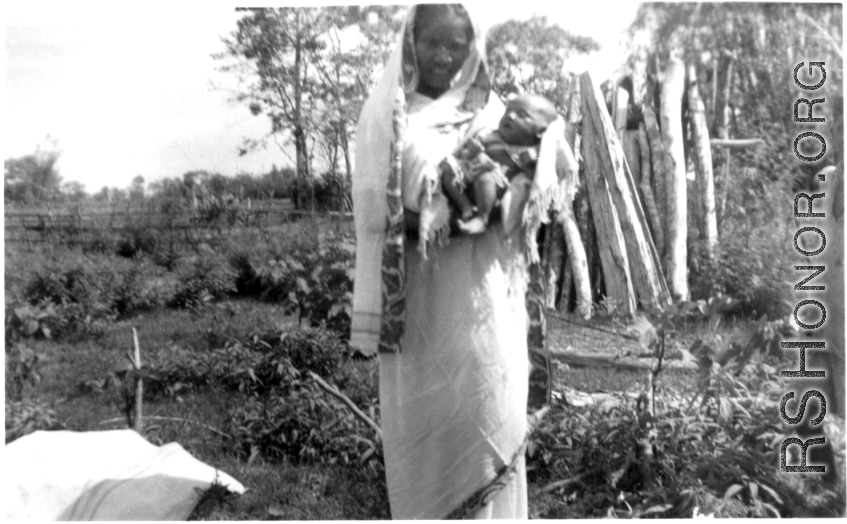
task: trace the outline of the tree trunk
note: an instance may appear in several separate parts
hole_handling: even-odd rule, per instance
[[[691,63],[688,67],[688,101],[691,118],[691,125],[694,157],[696,170],[696,177],[700,217],[699,223],[701,226],[700,235],[705,244],[705,253],[707,257],[713,258],[718,241],[718,236],[715,206],[714,181],[712,169],[712,160],[704,105],[699,93],[695,66]]]
[[[606,299],[614,301],[626,315],[635,312],[635,298],[626,249],[620,224],[602,169],[597,133],[584,122],[582,146],[583,154],[586,164],[586,184],[596,232],[598,251],[604,278]]]
[[[639,185],[642,177],[641,170],[642,163],[640,157],[640,150],[638,140],[638,130],[624,131],[620,136],[624,155],[630,172],[636,185]]]
[[[347,125],[346,121],[341,121],[341,142],[345,164],[345,172],[348,184],[352,184],[352,166],[350,157]]]
[[[624,88],[618,85],[615,91],[613,125],[618,137],[622,140],[624,131],[626,130],[628,114],[629,96],[629,92]]]
[[[596,150],[593,160],[600,160],[599,164],[594,167],[603,174],[619,220],[634,286],[638,299],[643,306],[665,306],[668,302],[669,296],[660,267],[659,260],[650,236],[632,177],[625,163],[623,149],[616,135],[611,119],[598,102],[599,91],[592,84],[590,77],[587,73],[582,75],[585,105],[584,112],[584,126],[586,130],[586,143],[590,138],[595,142]],[[594,99],[589,95],[596,94]]]
[[[556,305],[556,310],[563,312],[569,312],[572,294],[573,282],[573,274],[570,261],[567,257],[564,257],[562,265],[561,280],[561,290]]]
[[[566,132],[566,140],[575,154],[580,150],[579,146],[576,142],[578,125],[582,118],[580,103],[580,85],[578,75],[571,73],[569,82],[571,87],[568,109]]]
[[[716,65],[715,78],[715,106],[712,124],[712,136],[722,140],[729,139],[728,129],[730,114],[728,105],[730,96],[734,58],[731,53],[722,49]],[[717,164],[721,166],[720,175],[715,181],[717,196],[717,221],[721,220],[723,216],[730,176],[731,157],[730,150],[725,150],[720,155],[720,160]]]
[[[651,185],[650,146],[644,124],[639,125],[638,136],[638,144],[640,148],[641,174],[640,186],[644,207],[647,213],[652,232],[653,240],[660,258],[664,251],[664,231],[661,219],[656,204]]]
[[[657,117],[653,108],[645,105],[644,112],[645,129],[648,137],[651,154],[652,187],[658,214],[660,226],[657,230],[661,236],[659,244],[663,247],[659,251],[664,264],[664,257],[667,250],[667,206],[665,173],[666,169],[665,160],[666,151],[660,128],[658,124]],[[665,272],[667,268],[663,265]]]
[[[561,226],[556,222],[552,222],[547,225],[545,234],[546,270],[546,280],[547,284],[546,293],[546,304],[547,308],[555,310],[559,293],[558,292],[558,283],[562,274],[563,260],[565,255],[564,236]]]
[[[718,60],[715,85],[715,106],[712,127],[713,136],[724,139],[728,138],[729,109],[728,105],[730,94],[731,80],[734,60],[732,55],[728,51],[722,51]]]
[[[576,295],[576,303],[575,310],[578,315],[584,319],[590,318],[592,307],[592,297],[586,253],[575,217],[573,207],[573,197],[576,193],[576,183],[579,179],[579,166],[571,150],[565,147],[563,157],[565,168],[567,172],[564,179],[559,183],[570,184],[564,193],[569,196],[564,200],[558,222],[562,227]]]
[[[674,58],[669,61],[665,74],[662,88],[661,109],[662,135],[665,148],[667,207],[666,273],[671,294],[675,300],[687,300],[689,296],[687,277],[687,215],[686,172],[683,145],[683,134],[681,118],[682,102],[685,85],[685,65],[680,59]]]
[[[309,180],[309,175],[308,154],[306,140],[306,134],[302,122],[302,85],[305,74],[305,67],[302,56],[303,48],[302,37],[300,31],[300,12],[297,10],[295,29],[296,33],[294,43],[295,56],[294,63],[294,76],[295,80],[294,91],[294,128],[293,133],[295,141],[295,155],[297,174],[303,180]],[[314,208],[314,201],[311,206]]]

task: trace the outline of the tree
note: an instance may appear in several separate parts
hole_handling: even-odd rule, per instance
[[[138,175],[133,178],[131,185],[129,189],[129,197],[131,201],[136,202],[143,202],[145,195],[145,180],[142,175]]]
[[[307,135],[313,122],[309,119],[315,101],[306,85],[309,81],[310,66],[314,61],[316,51],[324,45],[319,40],[318,9],[284,7],[275,9],[263,8],[238,8],[245,14],[237,23],[237,30],[223,40],[227,52],[215,56],[220,59],[229,59],[235,61],[221,67],[222,71],[236,73],[245,89],[236,100],[246,102],[254,115],[265,114],[271,121],[271,135],[276,138],[281,135],[284,144],[294,141],[298,176],[308,178],[311,171],[308,159]],[[248,140],[242,154],[259,143]]]
[[[314,84],[316,98],[322,101],[319,110],[322,114],[317,136],[328,162],[326,168],[331,174],[339,171],[339,148],[343,156],[345,172],[349,181],[352,173],[350,149],[356,122],[375,79],[373,71],[387,61],[401,24],[401,6],[346,6],[342,7],[327,7],[322,10],[323,40],[325,45],[318,53],[319,59],[314,63],[318,81]]]
[[[282,149],[293,143],[295,151],[294,165],[301,186],[313,187],[313,162],[316,151],[325,168],[335,172],[342,154],[348,178],[352,169],[349,151],[355,121],[374,81],[371,73],[385,61],[399,23],[395,16],[399,11],[399,7],[349,7],[256,9],[243,9],[245,16],[239,21],[237,30],[223,39],[227,50],[215,57],[228,62],[220,70],[234,73],[244,87],[237,100],[246,103],[254,115],[264,114],[271,122],[271,132],[261,139],[245,139],[242,155],[273,138]],[[341,32],[355,26],[359,28],[359,40],[356,45],[348,46],[354,35],[342,42]]]
[[[564,106],[568,100],[569,82],[562,72],[567,59],[576,55],[588,53],[600,49],[599,44],[592,38],[572,35],[556,24],[551,24],[547,18],[535,16],[527,20],[510,20],[495,26],[489,31],[486,46],[489,63],[492,74],[492,88],[504,100],[511,94],[531,92],[542,95],[554,102],[561,113],[568,112]]]
[[[86,200],[88,196],[83,183],[76,181],[70,181],[62,184],[61,191],[62,195],[69,201],[75,203],[80,203]]]
[[[37,146],[35,153],[20,157],[7,159],[4,163],[4,188],[5,198],[11,201],[21,203],[29,203],[44,202],[50,200],[59,194],[62,178],[59,173],[56,164],[61,154],[58,148],[58,141],[47,136],[45,144]]]

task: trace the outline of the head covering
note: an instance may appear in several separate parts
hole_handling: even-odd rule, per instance
[[[413,30],[417,7],[413,6],[408,13],[399,42],[387,64],[381,79],[364,106],[357,127],[356,162],[352,189],[357,239],[357,249],[351,337],[350,345],[365,354],[372,354],[378,351],[397,353],[402,336],[405,308],[405,262],[403,253],[405,241],[402,189],[404,135],[408,102],[417,89],[420,78],[415,51]],[[484,109],[490,95],[490,81],[484,57],[485,33],[469,14],[473,29],[470,53],[448,89],[432,104],[455,108],[460,117],[468,120]]]

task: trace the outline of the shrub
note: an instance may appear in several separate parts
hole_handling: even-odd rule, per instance
[[[231,341],[225,347],[204,353],[171,350],[162,354],[161,361],[149,368],[149,377],[165,384],[159,391],[182,389],[186,387],[220,387],[244,396],[230,411],[226,423],[226,431],[234,436],[235,453],[244,458],[259,454],[270,460],[286,459],[301,462],[351,463],[358,459],[361,463],[381,456],[381,448],[374,442],[372,430],[356,417],[336,399],[320,388],[306,371],[314,372],[330,383],[340,384],[360,407],[372,403],[376,396],[373,367],[369,373],[364,365],[356,366],[344,362],[344,347],[335,334],[324,329],[309,328],[253,336],[241,341]]]
[[[349,211],[352,207],[351,186],[345,174],[338,172],[327,172],[320,177],[313,179],[298,178],[292,184],[290,188],[291,199],[297,209],[310,210],[314,201],[314,211]]]
[[[833,488],[826,489],[821,478],[773,474],[779,459],[779,444],[786,435],[779,408],[782,392],[790,390],[778,375],[781,337],[795,331],[787,321],[761,321],[751,330],[747,342],[720,348],[720,337],[697,341],[681,353],[699,364],[699,376],[689,391],[657,395],[653,412],[648,407],[649,389],[634,402],[625,400],[609,410],[598,407],[588,411],[562,405],[558,414],[543,420],[529,445],[529,468],[537,476],[580,480],[555,484],[551,488],[570,492],[552,504],[562,504],[541,517],[595,516],[624,517],[691,517],[695,510],[720,517],[769,517],[806,515],[813,505],[821,505],[834,515],[844,510],[844,494]],[[670,313],[662,312],[651,322],[639,324],[640,339],[653,349],[662,348],[672,325]],[[702,304],[684,304],[673,314],[688,315]],[[654,384],[662,378],[654,371]]]
[[[21,334],[49,338],[58,336],[95,334],[103,332],[107,323],[115,318],[108,296],[108,286],[103,286],[98,280],[98,275],[108,274],[84,258],[68,257],[70,258],[52,262],[45,267],[35,272],[24,288],[23,296],[27,303],[14,306],[14,315],[7,315],[7,329],[21,323],[27,327]]]
[[[160,271],[143,259],[128,260],[112,256],[80,256],[75,253],[69,253],[64,257],[55,259],[33,272],[24,284],[22,293],[23,303],[13,300],[7,304],[6,329],[21,336],[51,338],[72,335],[79,336],[102,333],[108,324],[118,318],[126,318],[140,311],[148,310],[163,303],[167,293],[165,288],[157,285]]]
[[[117,243],[116,253],[120,256],[127,258],[131,258],[143,254],[155,254],[158,244],[158,234],[155,229],[148,227],[141,226],[126,229]]]
[[[5,391],[7,400],[21,401],[24,397],[24,391],[27,385],[34,387],[40,382],[40,376],[37,371],[39,359],[38,355],[29,348],[19,343],[13,343],[7,336],[6,343],[5,376]]]
[[[791,313],[790,293],[791,285],[787,283],[789,272],[792,268],[781,243],[777,242],[772,238],[764,235],[760,237],[743,238],[730,236],[724,240],[713,259],[701,258],[692,258],[690,266],[690,285],[692,299],[697,300],[720,294],[729,296],[737,301],[736,305],[727,311],[728,315],[744,318],[755,319],[765,316],[771,320],[783,317]]]
[[[355,248],[352,238],[345,237],[331,238],[321,243],[308,244],[304,243],[295,246],[284,255],[279,255],[257,260],[244,251],[234,254],[230,261],[238,273],[236,280],[239,293],[256,294],[268,300],[283,302],[291,312],[298,311],[300,321],[306,319],[312,327],[323,325],[337,332],[344,338],[349,338],[349,334],[352,311],[352,295]]]
[[[308,328],[286,332],[281,335],[281,347],[295,368],[302,370],[310,370],[323,377],[333,377],[336,373],[343,358],[344,347],[335,335],[323,329]]]
[[[197,308],[213,300],[225,297],[235,292],[236,273],[232,270],[224,259],[213,254],[206,254],[195,259],[177,270],[177,283],[174,295],[168,303],[174,307]]]
[[[54,411],[47,405],[38,400],[6,401],[5,414],[6,444],[35,431],[42,430],[56,430],[65,428],[64,424],[59,422]]]
[[[338,406],[327,394],[311,381],[297,379],[285,387],[284,391],[264,397],[251,396],[237,408],[231,411],[225,427],[234,438],[238,455],[244,458],[260,454],[267,459],[276,460],[286,459],[298,463],[340,463],[363,462],[376,454],[376,444],[370,439],[369,430],[347,410]]]

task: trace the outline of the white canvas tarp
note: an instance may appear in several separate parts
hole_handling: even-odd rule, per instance
[[[177,443],[155,446],[131,430],[97,432],[39,431],[21,438],[5,446],[3,465],[4,487],[3,499],[8,519],[51,520],[185,520],[198,502],[201,492],[209,488],[215,480],[239,495],[246,490],[240,483],[228,475],[194,458]]]

